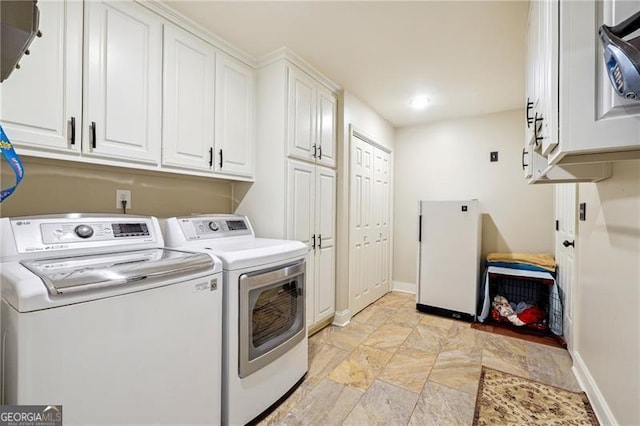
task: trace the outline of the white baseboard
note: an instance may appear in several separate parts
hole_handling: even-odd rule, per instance
[[[398,281],[393,281],[393,290],[396,291],[406,292],[409,293],[416,294],[417,290],[417,286],[415,283],[411,283]]]
[[[587,367],[578,352],[574,350],[573,357],[573,365],[572,369],[582,389],[585,391],[597,417],[600,423],[604,425],[615,425],[619,424],[615,418]]]
[[[343,327],[347,325],[350,321],[352,316],[350,310],[346,309],[340,312],[337,312],[334,314],[333,325]]]

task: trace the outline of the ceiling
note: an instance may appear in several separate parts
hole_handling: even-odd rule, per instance
[[[394,127],[399,128],[447,118],[476,115],[517,108],[524,104],[525,42],[528,1],[320,1],[301,2],[295,1],[201,1],[164,1],[171,7],[252,56],[259,58],[282,46],[287,46],[344,89],[352,93],[374,109]],[[428,96],[432,103],[418,112],[409,106],[410,98],[421,93]]]

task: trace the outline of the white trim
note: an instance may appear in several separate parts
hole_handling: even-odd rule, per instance
[[[391,155],[393,152],[391,149],[378,143],[375,139],[364,132],[360,130],[351,123],[349,123],[349,131],[350,139],[356,137],[373,146]]]
[[[134,0],[135,2],[157,14],[185,30],[211,44],[216,48],[226,53],[249,66],[256,68],[256,61],[254,57],[241,49],[233,45],[222,38],[171,7],[162,1],[156,0]]]
[[[304,72],[308,74],[325,86],[332,92],[337,93],[341,87],[329,79],[309,63],[294,52],[285,46],[278,49],[264,56],[257,60],[257,67],[261,68],[273,63],[283,60],[287,61],[299,68]]]
[[[399,281],[393,281],[393,291],[397,291],[409,293],[414,294],[416,294],[417,289],[417,285],[414,283],[405,282]]]
[[[581,387],[587,395],[592,405],[599,422],[602,424],[606,424],[615,425],[619,424],[616,420],[604,397],[600,391],[595,380],[590,373],[587,367],[578,352],[574,352],[573,357],[573,361],[574,361],[572,369]]]
[[[349,309],[345,309],[344,311],[338,312],[335,313],[332,325],[343,327],[347,325],[350,321],[352,316],[350,311]]]

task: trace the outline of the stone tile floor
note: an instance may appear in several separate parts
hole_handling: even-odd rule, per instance
[[[418,312],[415,308],[415,295],[392,291],[356,315],[346,327],[328,326],[309,339],[309,369],[306,379],[281,405],[259,424],[264,425],[282,424],[291,425],[366,425],[375,424],[396,425],[468,425],[472,423],[479,378],[482,365],[573,391],[581,390],[571,371],[571,358],[566,350],[472,329],[469,324]]]

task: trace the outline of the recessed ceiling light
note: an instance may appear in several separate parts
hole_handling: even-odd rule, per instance
[[[410,106],[416,109],[422,109],[426,107],[430,102],[429,98],[425,96],[416,96],[410,100]]]

